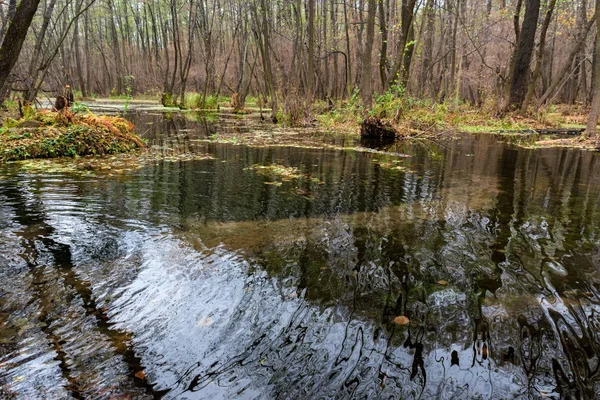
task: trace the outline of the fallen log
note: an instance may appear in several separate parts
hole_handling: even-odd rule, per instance
[[[552,134],[561,135],[577,135],[582,134],[585,130],[585,128],[566,128],[562,129],[537,129],[515,130],[495,130],[491,133],[501,133],[524,134],[533,134],[554,135]]]

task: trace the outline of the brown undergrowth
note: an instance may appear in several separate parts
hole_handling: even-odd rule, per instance
[[[46,110],[26,113],[24,117],[18,120],[7,118],[0,129],[0,161],[10,161],[37,158],[51,158],[114,154],[128,152],[146,147],[143,141],[135,132],[135,126],[124,118],[108,116],[98,116],[90,113],[84,114],[75,114],[68,110],[57,112]]]

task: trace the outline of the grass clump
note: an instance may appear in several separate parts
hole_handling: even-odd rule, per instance
[[[102,155],[129,152],[144,147],[144,142],[134,132],[135,126],[123,118],[107,116],[97,116],[93,114],[77,115],[69,111],[53,112],[46,110],[42,110],[27,118],[16,120],[8,118],[0,129],[0,161],[9,161],[39,158],[71,157],[89,155]]]
[[[402,86],[396,85],[383,94],[375,96],[371,107],[366,110],[360,99],[360,94],[357,89],[348,100],[338,101],[328,110],[316,111],[318,121],[325,127],[331,130],[338,130],[347,132],[358,133],[361,122],[367,117],[374,117],[390,125],[398,132],[398,136],[408,137],[426,134],[437,136],[441,133],[452,132],[485,133],[514,132],[544,129],[579,128],[585,127],[587,115],[586,110],[575,107],[554,106],[535,112],[525,114],[517,113],[503,113],[499,111],[497,99],[489,98],[479,106],[457,101],[436,102],[429,99],[421,99],[410,96]]]
[[[185,94],[184,100],[183,107],[188,109],[211,110],[218,110],[221,104],[230,104],[231,102],[230,98],[222,96],[212,95],[206,95],[206,96],[200,93],[189,92]]]

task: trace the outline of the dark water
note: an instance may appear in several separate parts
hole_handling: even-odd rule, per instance
[[[134,118],[151,142],[211,154],[214,160],[154,163],[134,172],[98,177],[57,172],[37,174],[13,165],[0,170],[0,398],[37,399],[87,398],[250,399],[384,398],[425,399],[600,398],[600,159],[596,153],[563,149],[521,150],[501,144],[489,136],[469,137],[437,145],[427,142],[384,149],[386,153],[287,147],[261,148],[193,141],[232,129],[253,130],[245,121],[214,118],[197,122],[144,115]],[[296,167],[299,177],[292,179],[262,173],[257,164]],[[410,325],[394,324],[396,316],[408,317]],[[333,144],[347,146],[343,139],[325,138]]]

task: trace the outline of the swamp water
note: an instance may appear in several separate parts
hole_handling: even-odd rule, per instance
[[[223,116],[199,117],[193,121],[178,115],[140,113],[130,116],[151,144],[164,152],[200,154],[205,160],[157,160],[135,170],[96,174],[57,169],[42,171],[13,163],[0,169],[0,398],[35,399],[91,398],[246,399],[386,398],[417,399],[599,398],[600,392],[600,159],[597,153],[565,149],[522,150],[499,143],[491,136],[469,136],[435,145],[427,141],[378,149],[351,150],[353,140],[292,130],[271,131],[256,121]],[[261,140],[279,143],[274,147],[247,146],[239,143],[260,144]]]

